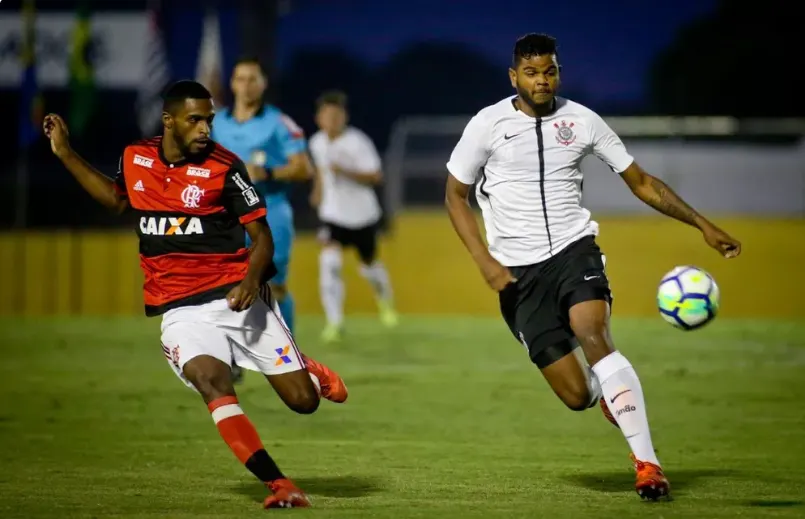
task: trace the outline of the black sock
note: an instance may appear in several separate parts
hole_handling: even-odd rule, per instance
[[[284,479],[285,477],[277,465],[264,448],[255,452],[245,463],[246,468],[262,481],[267,483],[279,479]]]

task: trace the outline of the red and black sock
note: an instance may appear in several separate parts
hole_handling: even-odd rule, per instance
[[[207,405],[221,436],[239,460],[260,480],[267,483],[285,477],[265,449],[254,426],[244,413],[238,403],[237,397],[229,396],[216,399]]]

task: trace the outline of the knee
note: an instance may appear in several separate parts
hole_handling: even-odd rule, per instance
[[[202,371],[195,373],[191,381],[195,387],[207,403],[222,397],[235,395],[232,387],[231,374],[229,370],[214,371],[216,372],[210,372]]]
[[[585,314],[577,316],[571,313],[570,320],[570,324],[573,331],[577,338],[604,335],[608,327],[608,316],[601,312],[589,312]]]
[[[320,398],[315,389],[312,391],[303,389],[292,394],[286,403],[289,408],[296,413],[305,415],[314,413],[318,409],[320,402]]]
[[[577,411],[583,411],[589,408],[592,397],[590,390],[586,385],[578,384],[579,385],[569,386],[563,389],[558,396],[561,400],[570,410]]]
[[[593,319],[578,323],[573,323],[572,327],[575,336],[581,346],[586,358],[590,365],[594,364],[599,360],[609,354],[613,349],[607,319]]]

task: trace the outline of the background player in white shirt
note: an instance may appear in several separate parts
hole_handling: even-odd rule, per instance
[[[343,247],[354,247],[359,254],[361,275],[370,282],[374,290],[382,322],[388,326],[397,324],[397,316],[393,306],[392,289],[387,270],[377,258],[377,235],[381,209],[374,188],[382,182],[381,161],[373,142],[364,132],[347,124],[347,97],[341,92],[334,91],[323,94],[317,101],[316,123],[320,130],[310,138],[309,145],[317,171],[311,196],[311,204],[317,208],[322,227],[319,235],[322,242],[320,257],[320,294],[328,323],[322,333],[322,339],[328,342],[338,340],[342,332],[344,292],[344,284],[341,276]]]
[[[470,120],[447,165],[446,203],[453,226],[489,284],[499,295],[502,313],[514,336],[522,343],[558,397],[572,410],[583,410],[600,401],[605,414],[621,430],[629,443],[637,475],[636,491],[643,497],[654,499],[669,493],[669,485],[653,449],[641,384],[630,362],[614,348],[609,328],[611,295],[604,268],[605,259],[595,242],[598,226],[581,206],[581,160],[590,153],[597,156],[617,172],[639,199],[661,212],[699,229],[708,245],[729,259],[740,254],[740,243],[708,221],[677,196],[666,184],[645,172],[627,152],[620,139],[597,114],[582,105],[554,96],[560,82],[555,40],[551,36],[530,34],[516,41],[509,77],[518,94],[483,109]],[[477,198],[482,211],[489,246],[485,244],[468,201],[469,189],[477,182]]]

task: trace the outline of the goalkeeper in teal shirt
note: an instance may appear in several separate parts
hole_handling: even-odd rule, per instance
[[[232,108],[222,110],[216,115],[212,131],[212,139],[239,156],[245,163],[251,179],[258,193],[265,198],[267,209],[267,220],[273,236],[275,248],[273,260],[279,272],[268,282],[289,330],[294,331],[294,300],[287,287],[288,270],[295,231],[292,210],[287,194],[292,182],[303,182],[311,179],[314,171],[307,152],[307,147],[303,132],[291,119],[276,108],[263,102],[263,97],[267,84],[267,79],[259,62],[255,59],[242,59],[235,65],[231,80],[234,102]]]

